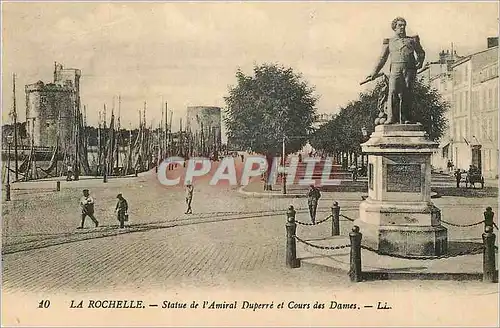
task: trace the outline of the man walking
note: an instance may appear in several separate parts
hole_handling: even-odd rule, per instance
[[[127,201],[123,197],[121,193],[117,195],[117,199],[118,199],[115,210],[116,210],[117,214],[117,218],[120,224],[120,228],[124,228],[124,222],[127,221],[128,217],[128,205]]]
[[[454,174],[456,179],[456,187],[458,188],[460,187],[460,183],[462,174],[460,169],[457,169]]]
[[[66,181],[71,181],[73,176],[73,169],[71,165],[71,164],[68,163],[67,168],[67,174]]]
[[[185,213],[186,214],[192,214],[191,202],[192,202],[194,188],[191,182],[187,182],[186,189],[186,199],[187,209]]]
[[[312,223],[313,224],[315,224],[316,212],[319,198],[321,197],[320,191],[313,185],[310,185],[310,186],[309,190],[307,194],[309,211]]]
[[[94,202],[93,198],[89,195],[89,190],[84,188],[83,193],[83,197],[81,197],[80,201],[80,205],[82,210],[81,217],[81,226],[77,228],[79,229],[83,229],[84,227],[85,220],[86,216],[89,216],[95,224],[95,228],[99,226],[99,222],[97,220],[94,215]]]

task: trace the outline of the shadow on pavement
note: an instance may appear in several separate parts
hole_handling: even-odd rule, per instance
[[[474,280],[482,280],[482,273],[424,273],[390,272],[386,272],[390,270],[385,270],[385,272],[363,272],[363,281],[390,280],[451,280],[455,281]],[[498,270],[496,273],[498,278]]]
[[[482,273],[463,273],[459,272],[433,273],[411,272],[402,272],[400,271],[421,270],[426,270],[428,267],[422,266],[420,267],[397,268],[393,269],[382,269],[367,271],[363,271],[363,279],[367,281],[384,280],[453,280],[457,281],[466,280],[482,280]],[[483,243],[455,241],[449,241],[447,255],[451,257],[463,255],[469,255],[482,254]],[[498,269],[496,275],[498,276]]]
[[[462,197],[473,198],[498,197],[498,187],[486,187],[482,189],[480,188],[466,188],[460,187],[462,188],[450,187],[432,187],[431,190],[442,196],[449,196]]]
[[[475,242],[453,241],[448,241],[448,250],[447,254],[451,257],[460,255],[464,253],[471,254],[469,255],[482,254],[483,252],[483,243],[481,242]]]

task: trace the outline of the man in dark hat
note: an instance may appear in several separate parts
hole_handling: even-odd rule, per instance
[[[456,181],[456,187],[459,188],[460,186],[461,179],[462,177],[462,173],[460,169],[457,169],[454,174]]]
[[[84,227],[85,219],[87,215],[91,218],[95,225],[95,227],[98,227],[99,223],[97,219],[95,218],[94,213],[94,202],[93,198],[89,195],[89,190],[84,188],[83,193],[83,197],[81,197],[80,201],[80,205],[82,210],[81,217],[81,226],[77,228],[79,229],[83,229]]]
[[[122,195],[121,193],[117,195],[118,202],[117,200],[116,208],[115,209],[117,213],[117,217],[120,224],[120,228],[124,228],[124,222],[129,220],[128,219],[128,204],[126,200]]]
[[[312,184],[311,184],[307,194],[308,200],[308,204],[311,220],[313,224],[315,224],[316,212],[319,198],[321,197],[320,191]]]

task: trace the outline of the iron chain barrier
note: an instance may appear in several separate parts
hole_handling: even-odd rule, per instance
[[[470,227],[485,223],[485,232],[482,234],[483,244],[472,249],[440,255],[434,256],[427,255],[423,256],[392,254],[381,252],[369,246],[362,245],[362,235],[358,226],[354,225],[351,232],[349,234],[350,244],[346,245],[324,246],[316,245],[297,236],[296,232],[297,224],[312,226],[326,221],[331,218],[332,220],[332,236],[339,235],[339,217],[342,217],[352,222],[355,220],[340,213],[340,207],[336,201],[331,208],[332,214],[322,220],[315,223],[305,223],[294,220],[296,212],[293,206],[290,206],[287,212],[287,219],[286,228],[287,234],[286,257],[286,265],[291,268],[296,268],[300,267],[300,259],[297,258],[296,249],[296,242],[301,243],[313,248],[325,250],[337,250],[350,248],[350,268],[348,274],[352,282],[358,282],[363,280],[363,271],[361,265],[362,249],[370,251],[380,256],[411,260],[435,260],[451,258],[470,255],[483,255],[483,269],[482,280],[485,282],[498,282],[498,272],[496,269],[496,255],[498,248],[495,244],[496,237],[493,231],[494,226],[498,231],[498,228],[493,221],[493,213],[490,206],[486,210],[484,220],[470,224],[462,225],[440,220],[445,224],[460,227]]]
[[[343,249],[347,248],[351,246],[350,244],[346,245],[332,246],[325,246],[315,245],[309,242],[302,239],[295,235],[295,239],[304,244],[314,248],[326,250],[334,250]]]
[[[353,222],[356,220],[351,218],[350,218],[342,214],[339,214],[340,216],[348,220],[349,221]]]
[[[448,225],[458,227],[470,227],[478,225],[484,223],[485,221],[483,220],[475,223],[463,225],[459,224],[451,223],[441,219],[441,223],[442,222]]]
[[[325,222],[331,218],[332,218],[332,215],[330,215],[325,218],[325,219],[318,221],[314,223],[307,223],[301,222],[297,220],[295,220],[295,224],[296,223],[300,225],[311,226],[317,225],[321,223]]]
[[[441,259],[450,258],[468,255],[473,255],[480,254],[484,249],[484,244],[478,247],[471,250],[459,252],[455,254],[445,254],[437,256],[413,256],[409,255],[389,254],[380,252],[368,246],[362,245],[361,244],[361,248],[375,253],[382,256],[394,257],[395,258],[413,260],[434,260]]]

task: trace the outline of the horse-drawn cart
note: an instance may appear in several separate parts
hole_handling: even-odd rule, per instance
[[[480,169],[476,167],[472,166],[471,167],[467,172],[465,178],[465,180],[466,188],[472,187],[476,188],[475,187],[476,182],[481,184],[481,188],[484,188],[484,177],[483,177]]]

